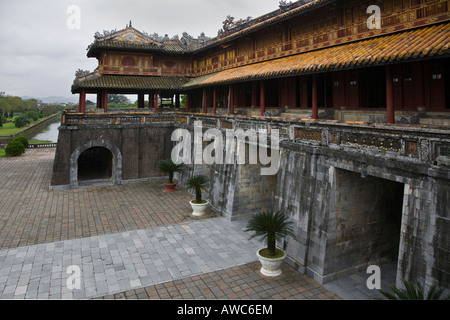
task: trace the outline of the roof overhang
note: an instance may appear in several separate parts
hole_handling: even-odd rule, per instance
[[[193,79],[182,87],[187,89],[231,83],[316,73],[383,65],[402,62],[446,56],[450,54],[450,23],[446,23],[379,37],[331,47],[323,49],[248,65],[201,76]]]
[[[75,81],[72,87],[72,93],[78,93],[83,90],[87,93],[97,93],[103,90],[106,90],[111,93],[135,94],[140,93],[148,93],[152,91],[157,91],[161,92],[166,91],[181,91],[183,87],[190,79],[186,77],[164,76],[145,76],[123,75],[99,75],[99,76],[80,81]]]

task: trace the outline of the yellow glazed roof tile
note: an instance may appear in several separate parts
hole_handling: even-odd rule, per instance
[[[341,45],[319,50],[235,68],[200,77],[190,81],[183,87],[188,88],[240,81],[245,81],[306,73],[336,70],[345,68],[361,66],[381,64],[446,54],[449,54],[450,36],[450,23],[446,23],[375,38]]]

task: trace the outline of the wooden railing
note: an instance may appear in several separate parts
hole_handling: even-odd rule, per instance
[[[322,30],[318,33],[310,33],[285,42],[266,47],[214,63],[193,69],[191,73],[195,76],[207,74],[227,69],[290,55],[296,54],[340,44],[392,33],[395,32],[438,22],[450,20],[450,0],[428,4],[424,4],[396,12],[388,13],[382,15],[382,28],[379,30],[371,30],[367,28],[367,19],[353,24],[340,27],[334,27]]]

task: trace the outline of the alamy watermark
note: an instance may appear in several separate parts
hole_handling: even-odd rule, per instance
[[[381,271],[379,266],[375,265],[370,265],[367,269],[366,274],[371,274],[368,278],[366,282],[366,284],[367,288],[371,290],[376,289],[381,289]]]
[[[367,20],[367,28],[371,30],[376,29],[381,29],[381,8],[376,5],[372,5],[367,8],[366,13],[371,15]]]
[[[81,29],[81,10],[79,6],[75,5],[71,5],[67,7],[66,12],[69,15],[66,21],[66,25],[68,29],[72,30],[77,29]]]
[[[75,265],[72,265],[67,268],[66,273],[71,275],[67,278],[66,283],[66,285],[69,290],[72,290],[77,289],[77,290],[81,289],[81,270],[79,266]]]
[[[266,130],[257,131],[253,129],[244,130],[242,129],[225,129],[225,137],[220,129],[213,128],[207,129],[204,133],[201,121],[194,121],[194,137],[188,129],[177,129],[172,133],[171,140],[177,143],[173,149],[171,155],[172,161],[178,164],[182,163],[187,164],[250,164],[254,165],[259,164],[266,167],[261,167],[261,175],[274,175],[278,172],[280,156],[279,143],[280,141],[278,129],[272,129],[269,137]],[[203,142],[211,142],[204,149]],[[248,144],[248,157],[245,149]]]

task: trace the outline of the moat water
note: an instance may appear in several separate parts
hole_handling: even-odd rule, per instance
[[[60,122],[59,121],[49,125],[48,127],[44,129],[39,133],[32,137],[32,139],[44,140],[49,141],[56,143],[58,139],[58,127],[60,126]]]

